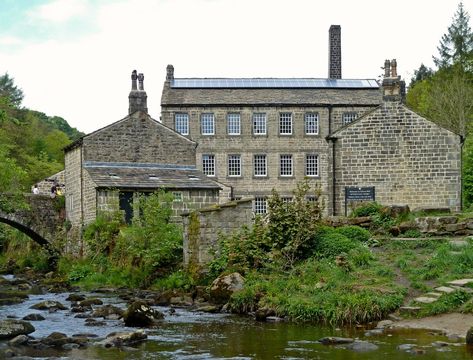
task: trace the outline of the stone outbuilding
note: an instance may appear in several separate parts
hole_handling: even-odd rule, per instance
[[[94,220],[100,211],[122,210],[126,221],[130,221],[134,215],[134,206],[140,195],[163,189],[173,193],[175,200],[173,204],[176,212],[202,207],[218,202],[221,186],[206,176],[195,167],[196,143],[153,119],[147,112],[147,97],[143,84],[144,76],[133,71],[132,76],[132,89],[129,95],[129,114],[124,118],[110,125],[84,136],[68,146],[65,151],[66,215],[72,226],[70,238],[80,238],[81,227]]]
[[[336,131],[327,138],[331,144],[330,150],[333,161],[331,173],[333,209],[336,214],[346,215],[357,202],[375,200],[384,205],[408,204],[411,209],[422,208],[443,208],[459,211],[461,207],[461,157],[462,137],[422,117],[406,107],[401,101],[403,83],[397,75],[395,61],[385,63],[386,74],[382,85],[384,93],[383,101],[378,107]]]

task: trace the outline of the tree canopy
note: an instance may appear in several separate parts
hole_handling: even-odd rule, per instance
[[[443,35],[437,48],[439,53],[438,57],[433,56],[434,63],[439,69],[454,65],[459,63],[463,68],[467,68],[471,66],[473,51],[473,34],[469,25],[469,15],[465,10],[462,2],[460,2],[453,19],[452,23],[448,29],[447,33]]]
[[[41,112],[21,107],[21,102],[23,98],[23,92],[6,72],[0,79],[0,174],[0,192],[19,193],[29,190],[32,184],[58,172],[64,168],[64,154],[62,149],[72,141],[83,135],[76,129],[70,127],[66,120],[56,116],[50,117]]]

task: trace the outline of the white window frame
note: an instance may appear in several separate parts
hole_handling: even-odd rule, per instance
[[[294,173],[293,164],[293,158],[292,154],[282,154],[281,156],[280,154],[279,165],[279,175],[282,177],[292,177]]]
[[[263,215],[267,213],[267,201],[266,197],[255,197],[253,204],[253,210],[256,215]]]
[[[176,113],[174,117],[174,125],[175,131],[181,134],[182,135],[189,135],[189,117],[187,113]]]
[[[267,117],[266,113],[253,113],[252,117],[252,121],[253,135],[260,136],[268,135],[267,134]]]
[[[209,136],[211,135],[215,135],[215,123],[214,114],[212,113],[202,113],[200,117],[201,124],[201,135],[205,135]]]
[[[230,135],[240,135],[241,133],[241,118],[240,113],[228,113],[227,116],[227,134]]]
[[[305,159],[305,175],[309,177],[316,177],[320,176],[320,174],[319,170],[320,166],[319,155],[317,154],[306,154]]]
[[[349,111],[351,112],[344,112],[342,115],[343,126],[344,125],[346,125],[354,121],[358,118],[358,113],[353,111]]]
[[[202,170],[205,175],[210,176],[215,176],[215,155],[213,154],[203,154],[202,157]]]
[[[253,173],[255,177],[266,177],[267,175],[267,155],[265,154],[255,154],[253,157]]]
[[[319,114],[315,112],[309,112],[304,114],[304,126],[305,134],[308,135],[318,135],[319,133]]]
[[[293,133],[293,128],[292,113],[284,112],[279,114],[279,134],[282,135],[292,135]]]
[[[239,154],[229,154],[227,158],[227,173],[229,177],[240,177],[241,175],[241,155]]]

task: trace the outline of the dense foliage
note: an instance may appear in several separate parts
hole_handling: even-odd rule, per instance
[[[0,193],[17,191],[28,192],[32,184],[63,169],[64,165],[64,154],[62,149],[73,140],[83,134],[74,129],[63,119],[56,116],[50,117],[40,112],[21,107],[23,96],[22,90],[15,85],[13,79],[8,74],[4,74],[0,79],[0,167],[5,168],[2,174],[9,174],[0,180]]]
[[[87,286],[95,286],[99,284],[106,284],[118,286],[148,286],[161,275],[165,274],[179,266],[182,260],[182,232],[181,227],[171,222],[173,195],[162,190],[139,198],[140,217],[133,219],[132,225],[126,225],[123,220],[123,215],[121,211],[101,213],[95,221],[88,225],[84,232],[84,237],[87,247],[86,257],[80,261],[62,261],[61,266],[61,272],[69,281],[82,283]]]
[[[415,71],[406,97],[407,105],[420,114],[442,126],[451,130],[462,136],[466,140],[463,150],[463,194],[464,206],[468,209],[473,203],[473,190],[472,145],[471,136],[473,116],[473,35],[469,23],[470,16],[465,10],[462,3],[460,3],[455,14],[451,25],[441,39],[438,48],[438,56],[434,57],[435,66],[439,67],[435,70],[427,68],[422,64],[419,69]]]

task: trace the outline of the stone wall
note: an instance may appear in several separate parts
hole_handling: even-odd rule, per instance
[[[88,135],[83,139],[84,157],[84,161],[107,162],[129,162],[152,163],[184,165],[195,165],[195,150],[196,144],[192,141],[178,134],[154,120],[150,118],[148,114],[138,111],[122,120]]]
[[[460,210],[460,184],[461,166],[460,162],[461,146],[459,136],[421,117],[397,102],[385,102],[380,107],[363,118],[335,133],[336,181],[335,195],[336,199],[335,214],[343,214],[345,206],[345,187],[375,187],[375,200],[383,205],[406,204],[412,209],[427,207],[447,207],[454,211]]]
[[[196,269],[201,269],[213,259],[212,252],[218,244],[218,238],[220,234],[230,234],[244,225],[250,226],[253,222],[252,199],[241,199],[243,200],[234,201],[219,205],[215,205],[210,207],[183,214],[184,236],[183,246],[184,250],[184,266]]]
[[[173,212],[173,216],[172,221],[178,223],[182,222],[181,214],[184,212],[188,212],[197,209],[203,208],[217,203],[219,199],[218,190],[210,189],[195,189],[189,190],[168,190],[175,195],[175,199],[172,204]],[[116,190],[110,190],[102,189],[97,192],[97,212],[102,212],[119,211],[119,192]],[[134,191],[133,198],[133,208],[138,210],[139,202],[139,195],[144,193],[141,191]],[[134,216],[139,216],[137,210],[134,210]]]
[[[80,146],[65,152],[65,169],[66,199],[66,212],[67,218],[71,223],[73,227],[79,227],[82,222],[82,208],[81,195],[82,191],[81,186],[82,170],[81,157],[82,147]]]

